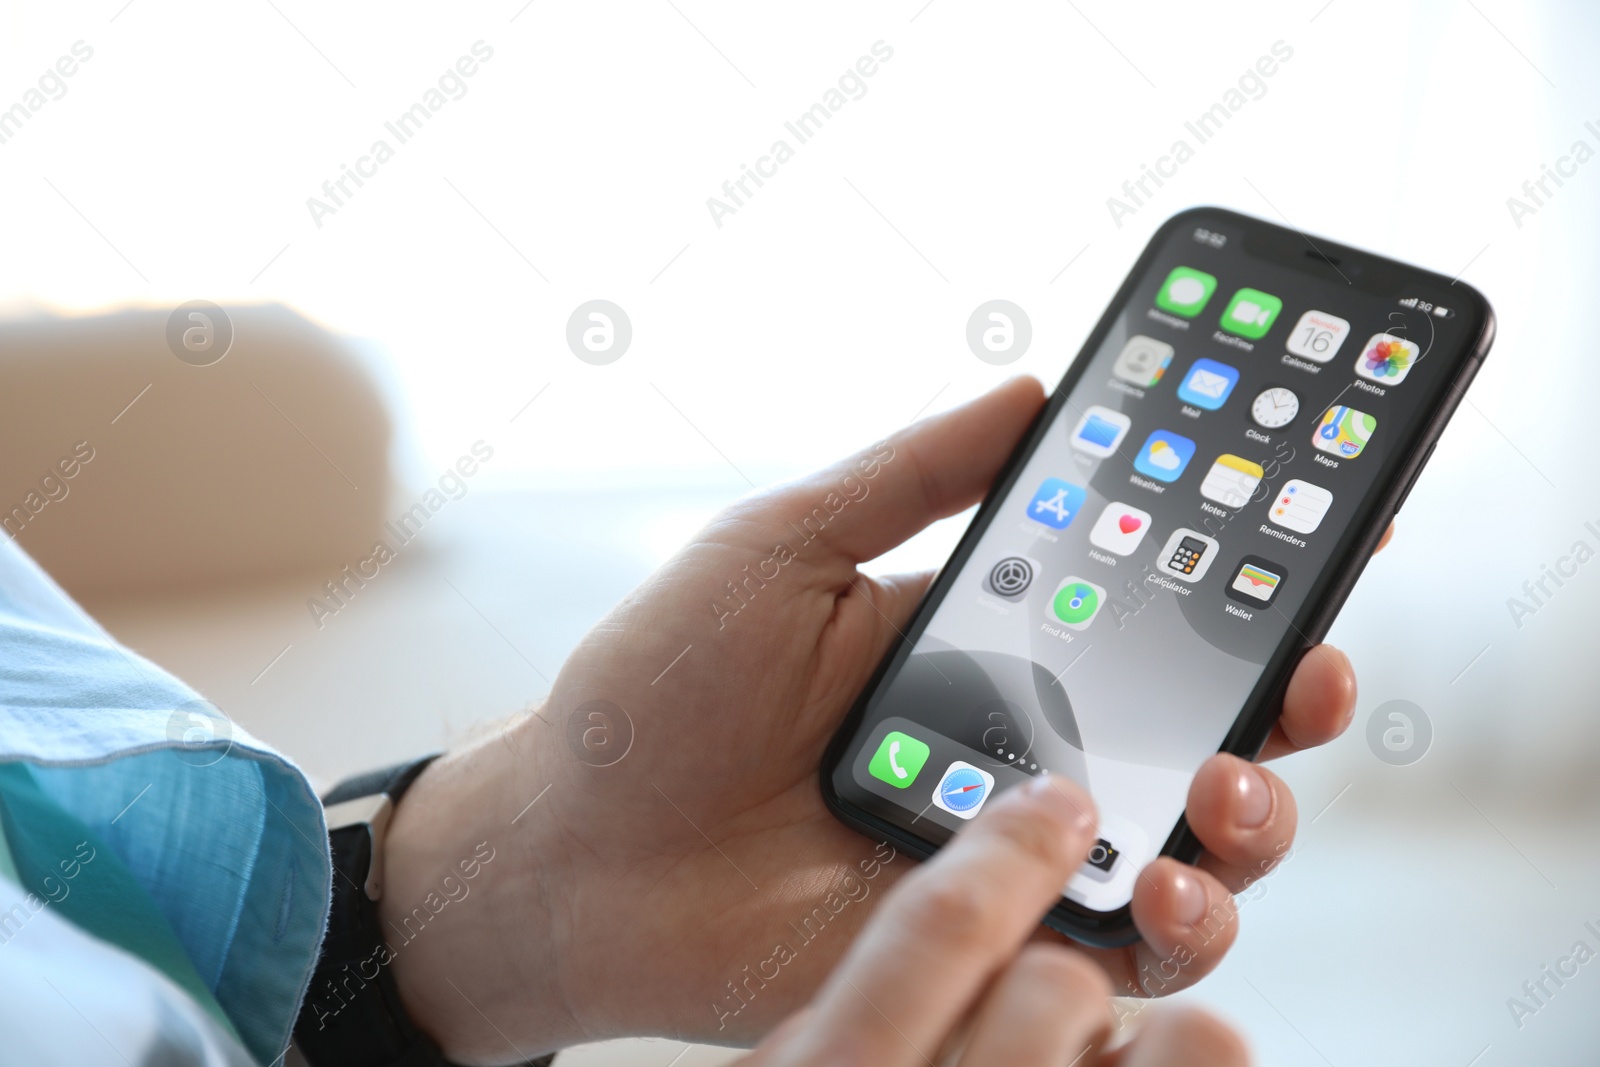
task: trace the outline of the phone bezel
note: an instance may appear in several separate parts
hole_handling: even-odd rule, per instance
[[[1218,750],[1254,760],[1278,719],[1286,687],[1300,658],[1322,640],[1421,471],[1493,342],[1495,317],[1484,295],[1456,279],[1221,208],[1200,206],[1173,215],[1155,231],[1094,328],[1006,462],[958,544],[898,640],[888,650],[827,747],[821,766],[821,789],[826,806],[838,819],[869,836],[886,839],[910,854],[926,859],[940,847],[860,808],[837,793],[831,781],[877,690],[898,660],[914,646],[1036,450],[1155,259],[1175,231],[1211,219],[1238,230],[1247,252],[1277,265],[1381,295],[1396,295],[1406,286],[1428,286],[1462,294],[1454,309],[1466,318],[1468,342],[1453,373],[1436,386],[1431,414],[1416,423],[1410,438],[1397,442],[1382,479],[1364,498],[1278,648],[1274,652]],[[1119,947],[1139,940],[1129,904],[1110,912],[1090,909],[1062,897],[1043,919],[1044,924],[1090,946]],[[1181,815],[1159,853],[1193,864],[1204,849]]]

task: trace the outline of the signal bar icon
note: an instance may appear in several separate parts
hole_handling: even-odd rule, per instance
[[[1419,302],[1418,298],[1405,298],[1400,300],[1399,301],[1399,305],[1407,308],[1415,308]]]

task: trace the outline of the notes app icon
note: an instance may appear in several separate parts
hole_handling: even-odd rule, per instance
[[[1234,509],[1241,507],[1251,499],[1264,477],[1264,470],[1260,465],[1232,454],[1223,454],[1217,458],[1200,487],[1202,496],[1227,508]]]

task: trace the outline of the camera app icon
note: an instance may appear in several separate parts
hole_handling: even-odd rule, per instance
[[[1114,869],[1121,858],[1122,854],[1111,842],[1104,838],[1099,838],[1090,850],[1086,863],[1081,869],[1081,873],[1099,882],[1110,882],[1114,876]]]

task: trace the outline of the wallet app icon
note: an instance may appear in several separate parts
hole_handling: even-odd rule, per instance
[[[1185,402],[1206,410],[1216,410],[1223,406],[1240,378],[1237,368],[1206,358],[1201,358],[1195,362],[1178,390],[1178,397]]]
[[[1229,598],[1239,602],[1257,607],[1270,607],[1277,596],[1287,573],[1281,565],[1258,556],[1246,556],[1241,561],[1232,580],[1224,591]]]

